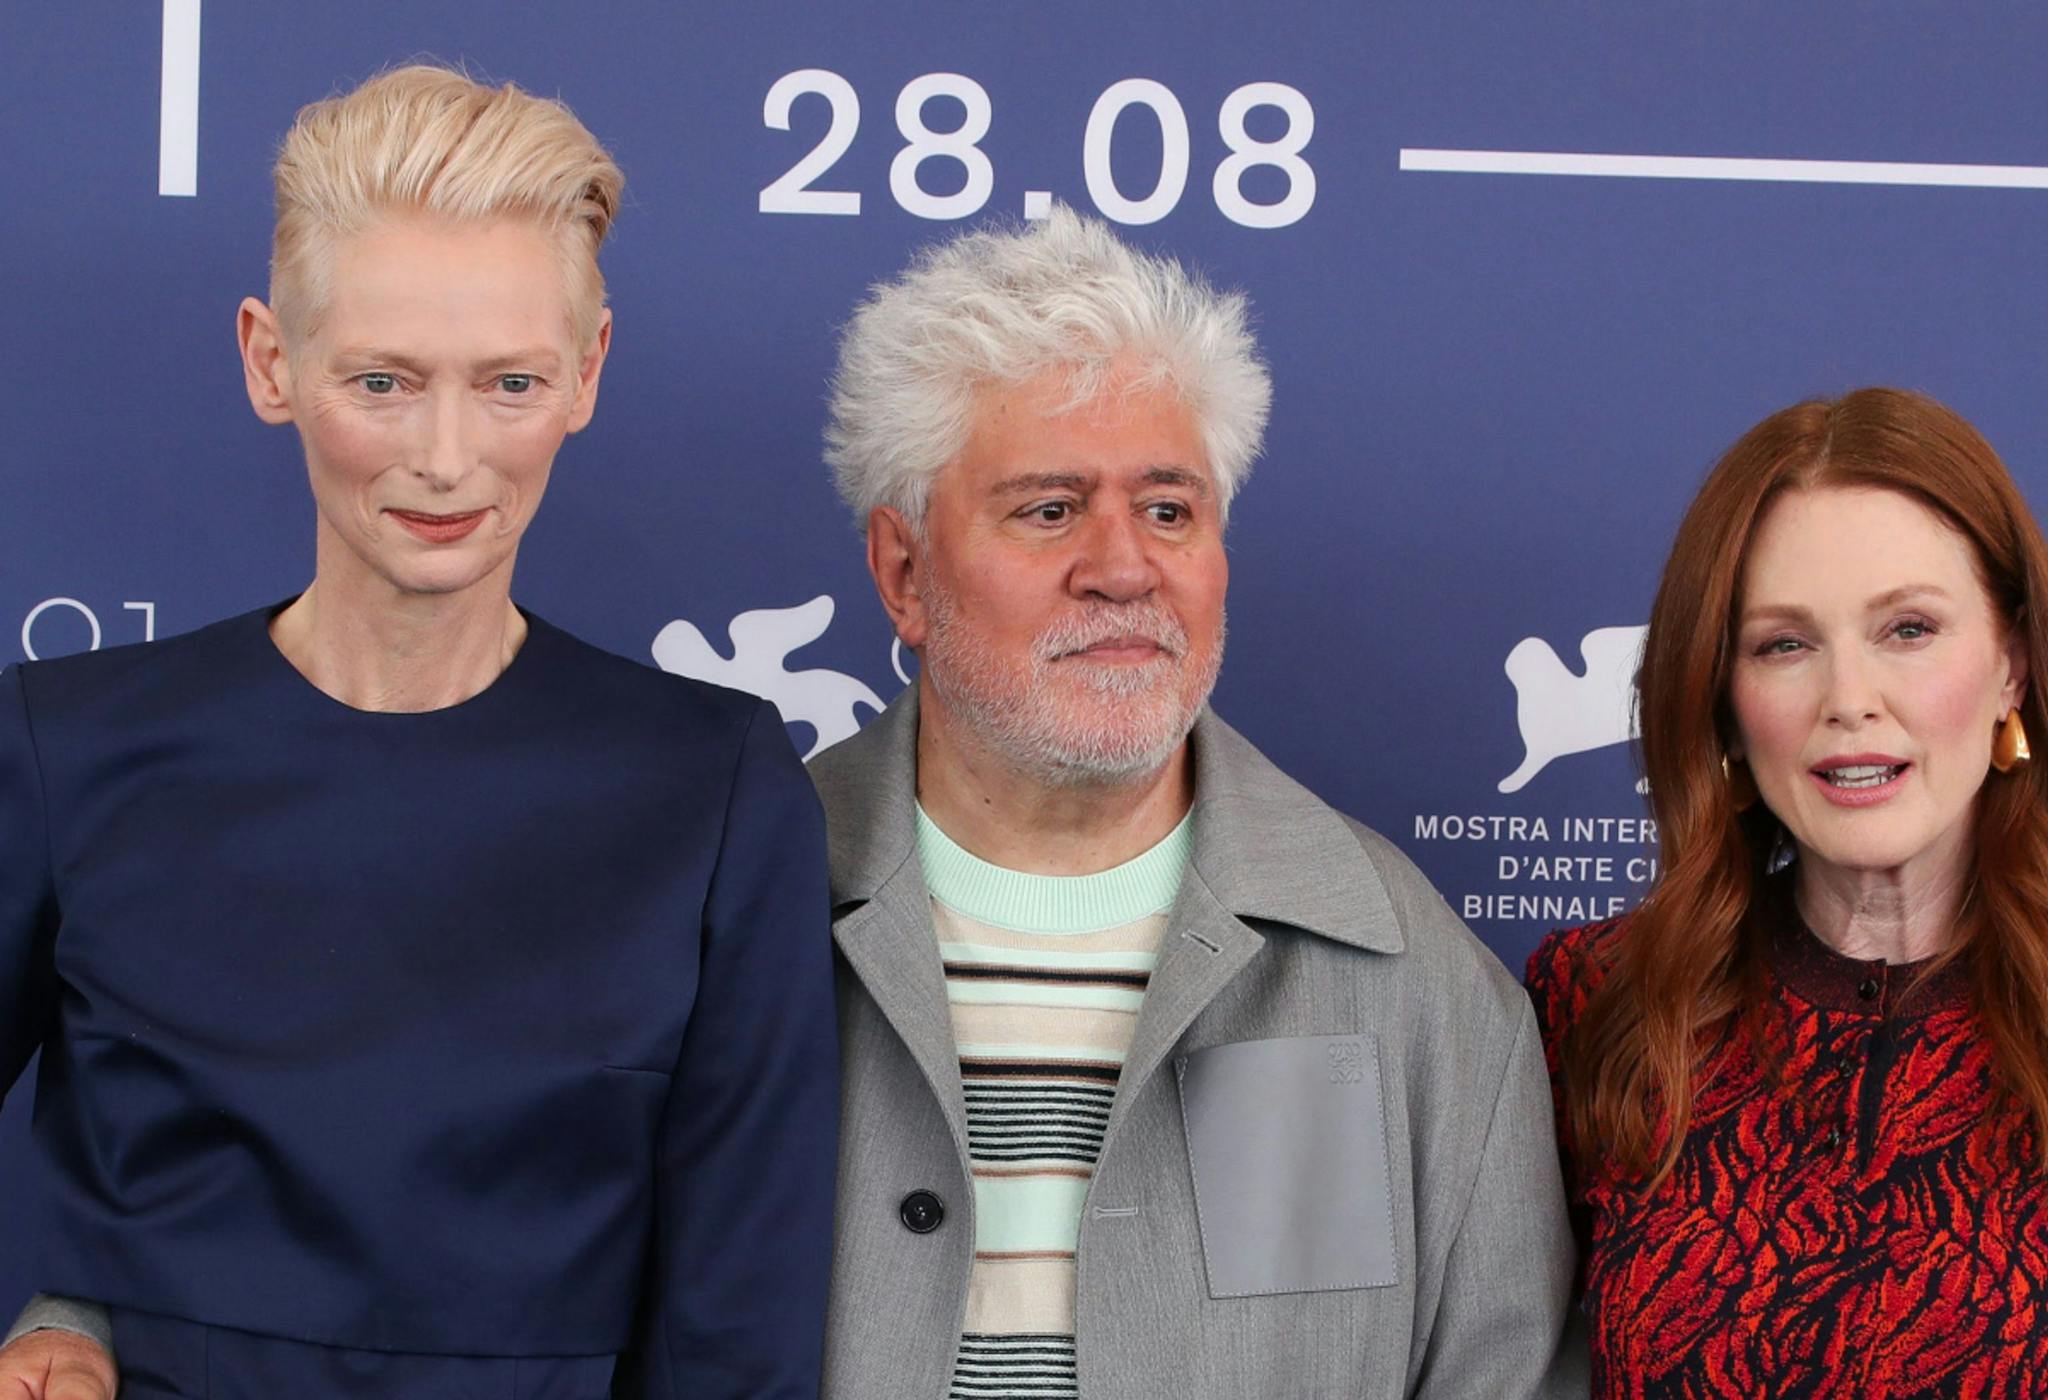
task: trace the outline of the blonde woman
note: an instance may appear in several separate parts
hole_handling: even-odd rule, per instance
[[[772,707],[597,652],[511,602],[513,565],[564,438],[590,422],[612,329],[595,256],[619,201],[619,169],[562,105],[417,66],[302,110],[280,154],[271,300],[243,302],[238,332],[250,403],[262,419],[299,430],[315,504],[315,576],[299,596],[164,643],[23,666],[0,677],[0,1088],[42,1050],[35,1137],[54,1186],[42,1284],[108,1310],[45,1304],[45,1319],[106,1330],[128,1397],[597,1397],[619,1386],[659,1397],[814,1396],[829,1247],[836,1102],[827,900],[818,805]],[[0,1393],[43,1397],[107,1395],[105,1359],[77,1334],[45,1328],[0,1351]]]

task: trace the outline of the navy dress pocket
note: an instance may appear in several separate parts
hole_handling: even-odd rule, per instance
[[[1376,1043],[1368,1034],[1273,1039],[1217,1045],[1190,1053],[1176,1062],[1209,1293],[1217,1298],[1390,1286],[1398,1282],[1385,1119]]]

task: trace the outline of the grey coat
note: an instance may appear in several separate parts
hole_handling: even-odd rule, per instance
[[[1076,1334],[1081,1395],[1099,1400],[1272,1400],[1417,1396],[1438,1400],[1585,1395],[1582,1348],[1564,1334],[1574,1267],[1541,1049],[1527,996],[1402,854],[1289,779],[1211,712],[1194,729],[1194,851],[1136,1027],[1080,1228]],[[811,765],[829,824],[843,1066],[837,1233],[826,1355],[826,1400],[936,1400],[946,1394],[966,1301],[975,1230],[966,1116],[941,964],[914,842],[915,692]],[[916,1234],[900,1218],[905,1196],[932,1191],[946,1209],[938,1229]]]

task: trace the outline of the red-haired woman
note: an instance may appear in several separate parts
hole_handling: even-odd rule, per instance
[[[1638,683],[1642,753],[1662,842],[1662,879],[1640,908],[1622,920],[1551,935],[1528,970],[1550,1057],[1583,1257],[1597,1397],[2016,1397],[2048,1394],[2048,766],[2028,764],[2026,734],[2048,732],[2038,679],[2048,674],[2048,546],[1991,446],[1958,415],[1915,393],[1869,389],[1784,410],[1755,426],[1718,463],[1682,522],[1654,606]]]

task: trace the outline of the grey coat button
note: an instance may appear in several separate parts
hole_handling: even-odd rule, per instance
[[[944,1220],[945,1210],[942,1200],[931,1191],[920,1189],[907,1194],[899,1204],[899,1218],[905,1227],[914,1233],[927,1234],[937,1229]]]

